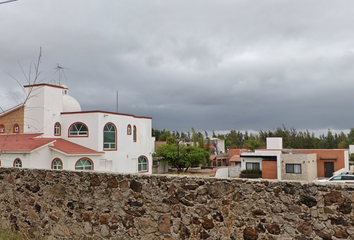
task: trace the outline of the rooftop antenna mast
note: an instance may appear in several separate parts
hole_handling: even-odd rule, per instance
[[[67,82],[67,80],[64,70],[66,69],[71,70],[67,68],[63,68],[65,67],[59,65],[59,63],[57,63],[57,67],[55,69],[57,70],[53,75],[57,73],[58,71],[59,77],[59,86],[61,86],[61,81],[63,75],[65,79]]]

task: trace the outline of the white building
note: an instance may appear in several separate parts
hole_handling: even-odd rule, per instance
[[[152,154],[154,150],[154,139],[151,135],[152,121],[151,117],[139,117],[131,115],[100,111],[81,111],[80,105],[73,97],[69,96],[67,87],[47,84],[25,85],[26,95],[30,96],[26,102],[0,114],[0,150],[2,146],[1,166],[10,166],[31,168],[109,171],[131,173],[152,173]]]

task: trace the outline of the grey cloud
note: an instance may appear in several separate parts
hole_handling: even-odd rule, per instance
[[[207,0],[165,2],[161,0],[113,1],[52,1],[38,0],[34,1],[21,1],[0,5],[0,30],[5,37],[0,38],[1,64],[0,106],[7,109],[16,103],[10,93],[21,95],[21,88],[4,71],[8,72],[22,83],[27,84],[18,64],[19,62],[28,74],[29,63],[37,58],[39,47],[43,49],[41,81],[48,82],[59,79],[55,67],[59,64],[67,69],[62,83],[68,85],[70,92],[81,104],[84,110],[97,110],[116,111],[116,91],[119,91],[119,109],[125,113],[152,116],[154,128],[189,131],[192,126],[199,130],[226,130],[233,129],[248,130],[273,129],[283,124],[300,129],[348,129],[352,127],[351,102],[353,83],[354,44],[352,31],[354,3],[346,1],[306,1],[286,2],[279,0],[272,0],[255,4],[249,1],[231,1],[218,2]]]

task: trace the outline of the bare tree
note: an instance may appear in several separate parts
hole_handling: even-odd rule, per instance
[[[9,140],[13,135],[11,132],[14,128],[15,124],[21,116],[22,111],[24,111],[25,105],[28,100],[32,97],[33,91],[33,87],[31,86],[28,91],[27,94],[24,88],[21,84],[16,78],[9,74],[9,76],[15,80],[20,86],[23,90],[25,95],[24,101],[20,104],[16,106],[12,109],[5,111],[0,107],[0,119],[3,118],[8,122],[7,126],[8,126],[5,133],[6,135],[3,141],[0,146],[0,164],[1,162],[1,157],[6,145],[7,144]],[[42,50],[40,47],[38,58],[36,62],[34,61],[31,62],[28,75],[24,72],[24,70],[20,64],[20,66],[21,70],[27,81],[28,85],[33,85],[37,83],[40,75],[41,74],[40,69],[40,64],[42,56]],[[13,116],[11,118],[7,116],[11,112]],[[34,73],[31,72],[34,70]]]

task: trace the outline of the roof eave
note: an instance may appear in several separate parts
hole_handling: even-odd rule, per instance
[[[98,153],[100,152],[96,153],[77,153],[73,154],[67,153],[64,152],[59,150],[52,147],[48,147],[52,150],[60,153],[66,156],[84,156],[82,155],[89,156],[99,156],[104,154],[104,152]]]

